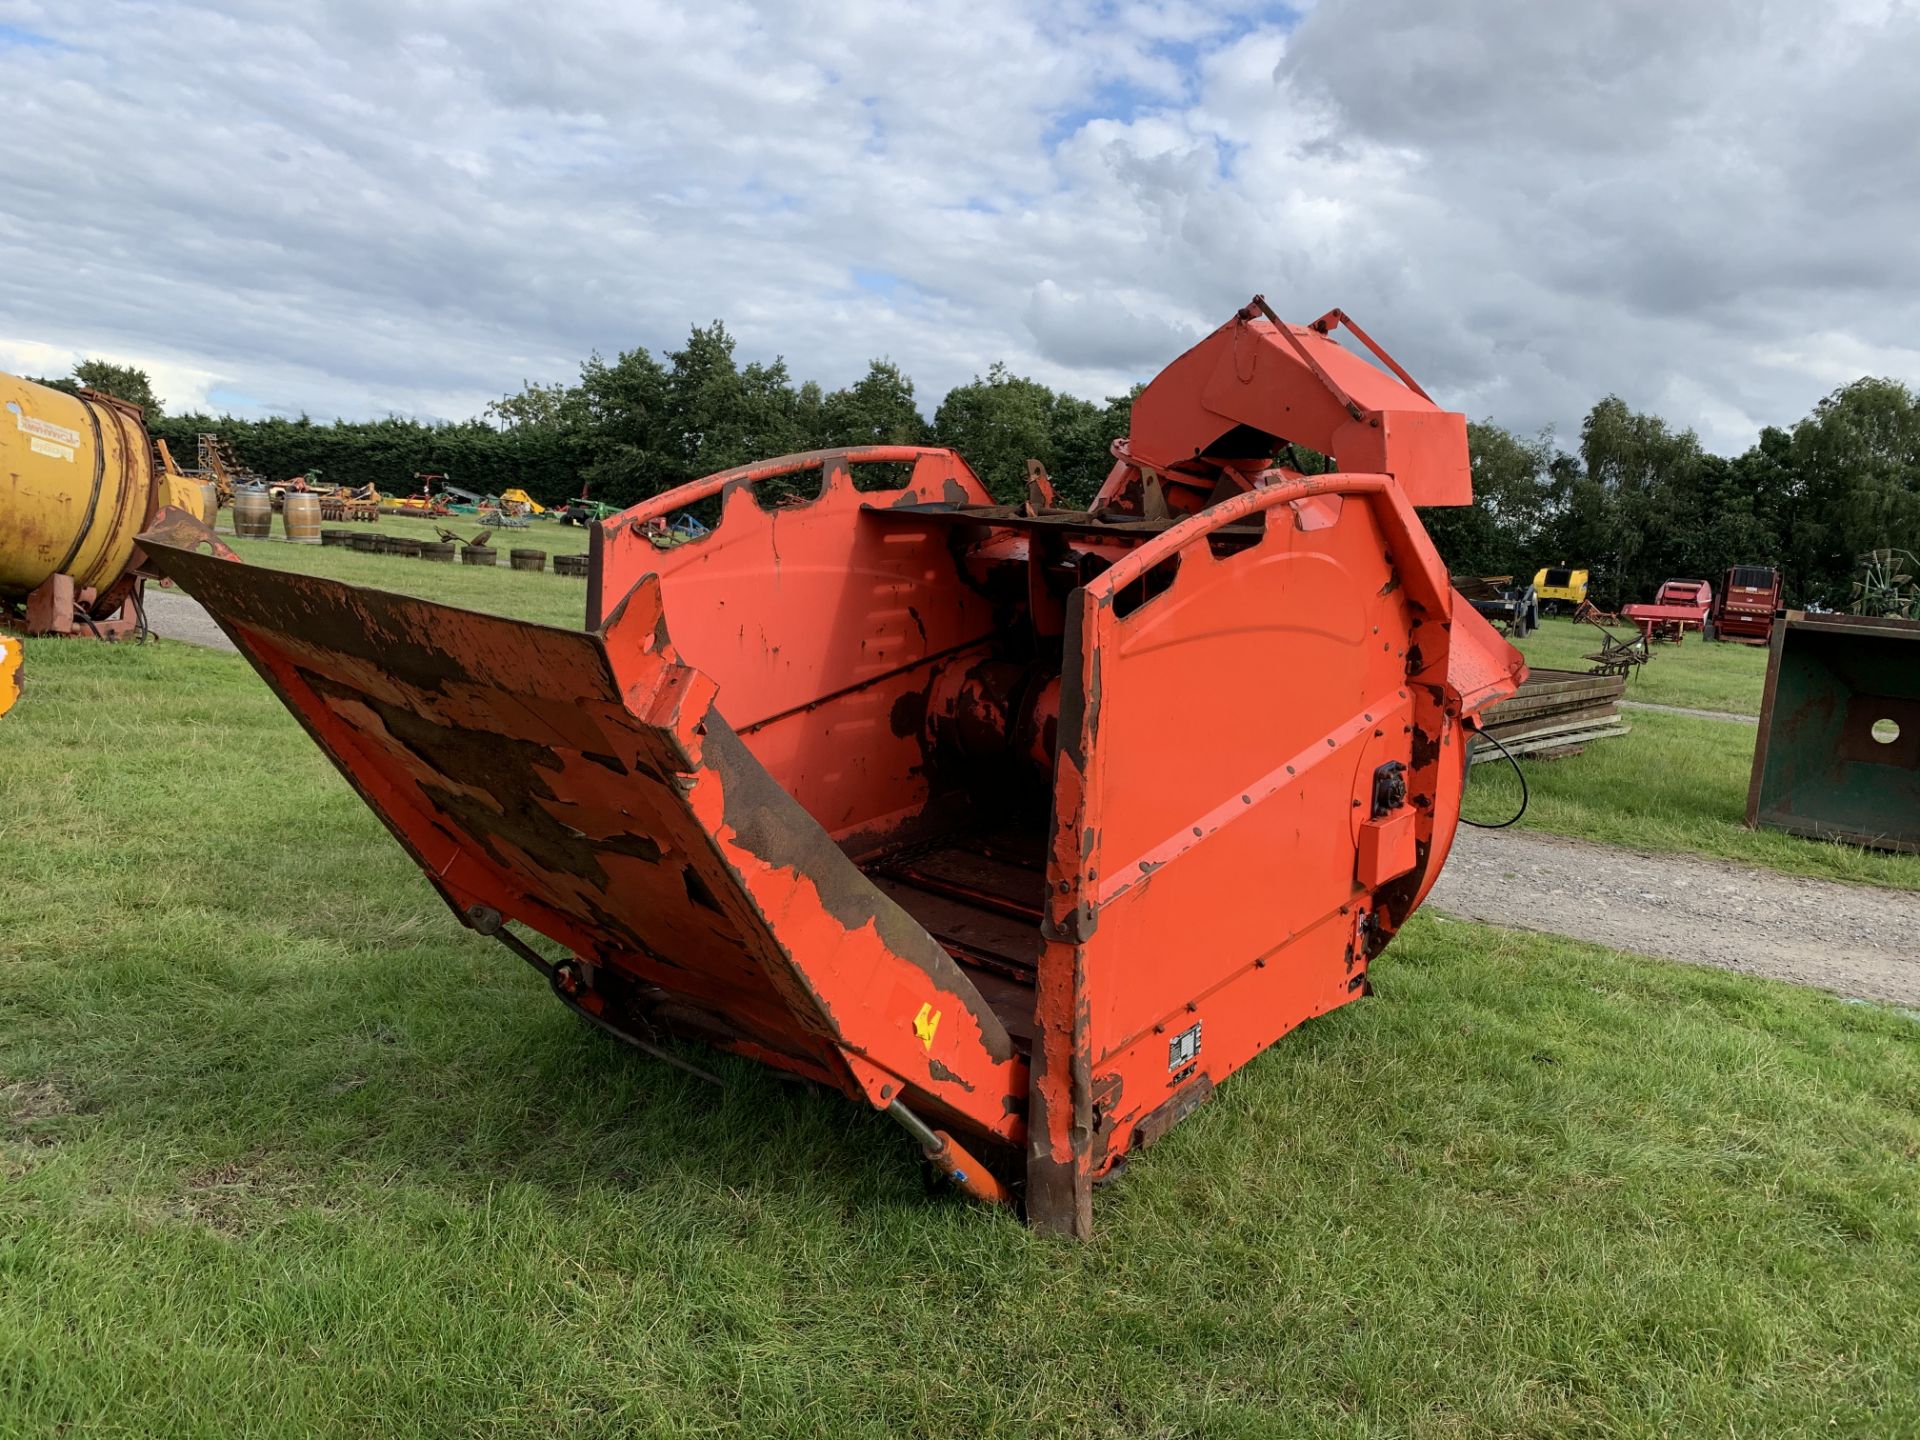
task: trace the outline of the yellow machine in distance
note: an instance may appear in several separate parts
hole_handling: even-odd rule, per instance
[[[1589,570],[1554,566],[1540,568],[1533,578],[1533,586],[1543,610],[1575,609],[1588,598]]]

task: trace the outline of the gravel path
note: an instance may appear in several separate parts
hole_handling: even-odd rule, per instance
[[[144,606],[149,629],[161,637],[235,653],[236,648],[201,605],[184,592],[149,584],[144,591]]]
[[[1920,1007],[1920,893],[1812,879],[1688,855],[1657,855],[1522,831],[1478,831],[1463,827],[1428,903],[1453,917],[1577,938],[1603,946],[1817,986],[1842,995]]]
[[[1757,726],[1757,716],[1717,710],[1686,707],[1622,699],[1618,703],[1621,708],[1683,715]]]

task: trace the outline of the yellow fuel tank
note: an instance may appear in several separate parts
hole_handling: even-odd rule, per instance
[[[76,396],[0,372],[0,602],[22,597],[56,574],[69,574],[77,586],[104,592],[125,574],[132,560],[135,534],[164,506],[177,506],[205,519],[205,502],[196,484],[156,469],[152,447],[138,408],[92,392]]]

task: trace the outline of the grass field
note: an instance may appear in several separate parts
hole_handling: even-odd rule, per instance
[[[1658,644],[1652,648],[1652,658],[1629,678],[1627,698],[1644,702],[1758,715],[1767,667],[1767,649],[1731,643],[1705,643],[1695,633],[1680,645]],[[1587,671],[1592,662],[1584,658],[1600,649],[1600,631],[1565,618],[1547,617],[1535,632],[1517,643],[1532,667]],[[1631,633],[1631,627],[1615,626],[1614,632],[1624,637]]]
[[[578,1026],[515,959],[459,928],[384,832],[237,657],[188,649],[29,642],[27,697],[0,728],[0,1435],[1377,1436],[1901,1435],[1920,1432],[1920,1024],[1897,1011],[1543,939],[1418,918],[1375,968],[1379,995],[1306,1027],[1266,1055],[1098,1198],[1099,1238],[1084,1246],[1035,1238],[1008,1217],[923,1193],[908,1142],[878,1116],[723,1059],[721,1093]]]
[[[245,540],[232,537],[230,512],[222,511],[219,530],[246,563],[321,576],[547,624],[578,628],[585,622],[585,580],[555,576],[550,569],[539,574],[511,571],[504,552],[494,567],[430,564],[419,559],[355,552],[339,547],[292,545],[281,539]],[[543,549],[551,556],[586,552],[589,530],[536,520],[525,531],[496,531],[493,545],[503,551],[518,547]],[[428,541],[437,540],[437,526],[470,538],[482,529],[473,517],[453,517],[438,521],[384,515],[372,529],[380,533]]]

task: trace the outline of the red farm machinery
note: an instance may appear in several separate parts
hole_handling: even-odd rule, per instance
[[[1712,613],[1713,639],[1762,646],[1770,642],[1776,615],[1781,606],[1782,588],[1780,573],[1771,567],[1739,565],[1728,570],[1725,583],[1714,602]]]
[[[533,963],[574,1011],[642,1047],[693,1039],[804,1077],[891,1115],[958,1186],[1055,1232],[1090,1233],[1092,1183],[1197,1108],[1224,1079],[1292,1028],[1367,993],[1369,966],[1428,892],[1453,842],[1476,718],[1523,678],[1521,657],[1454,593],[1415,507],[1470,502],[1466,429],[1356,329],[1379,365],[1334,340],[1339,311],[1305,327],[1283,323],[1258,299],[1171,364],[1138,398],[1112,472],[1089,509],[1061,507],[1037,465],[1021,502],[1000,504],[948,449],[877,446],[787,456],[700,479],[594,526],[586,629],[555,629],[228,560],[189,516],[169,515],[141,540],[154,563],[201,600],[464,921]],[[710,532],[663,549],[656,522],[708,503],[719,512]],[[1290,441],[1332,456],[1338,471],[1309,477],[1279,463]]]
[[[1648,641],[1663,640],[1680,643],[1688,630],[1700,631],[1709,639],[1714,597],[1709,581],[1673,579],[1662,583],[1652,603],[1640,602],[1625,605],[1621,611],[1621,617],[1636,625]]]

